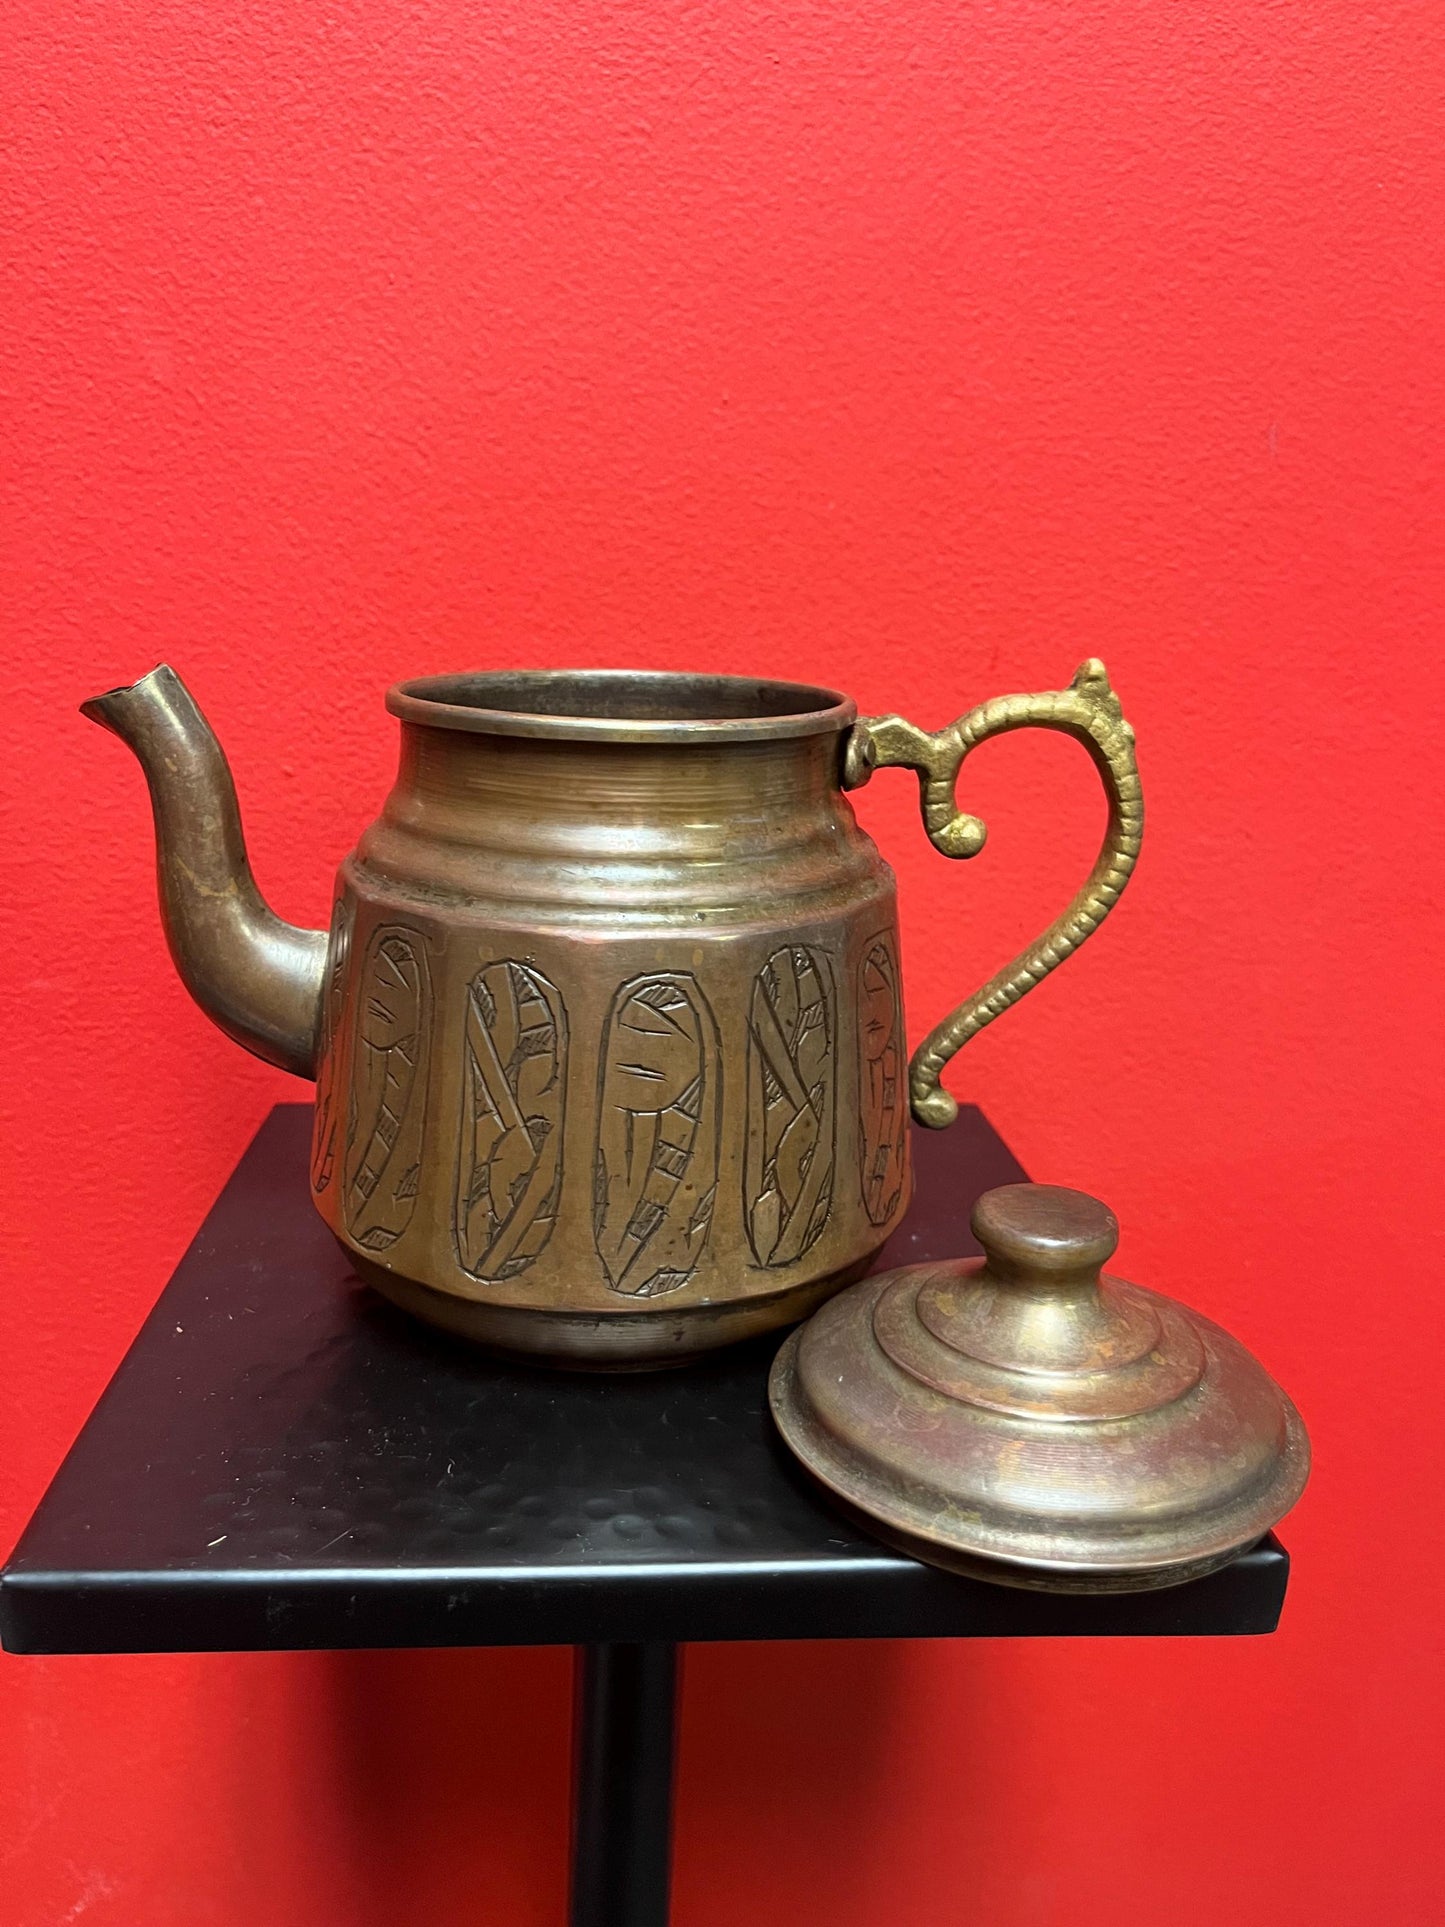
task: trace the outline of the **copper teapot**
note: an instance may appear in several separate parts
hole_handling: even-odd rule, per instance
[[[330,931],[293,928],[268,909],[252,880],[226,758],[180,678],[167,666],[83,706],[134,749],[154,803],[163,916],[174,960],[191,994],[225,1031],[259,1056],[318,1083],[311,1182],[315,1203],[363,1279],[410,1312],[491,1346],[560,1365],[619,1368],[660,1366],[796,1320],[865,1271],[909,1203],[908,1116],[943,1127],[957,1112],[938,1075],[950,1056],[1087,938],[1115,902],[1136,860],[1143,818],[1132,736],[1100,662],[1088,661],[1065,691],[993,700],[934,735],[893,716],[860,720],[850,699],[824,688],[732,677],[624,672],[478,673],[424,678],[392,688],[386,704],[402,725],[399,775],[381,814],[340,867]],[[886,764],[917,771],[927,834],[946,856],[975,855],[986,831],[953,797],[960,765],[980,741],[1029,725],[1064,731],[1089,749],[1109,797],[1109,827],[1089,882],[1050,931],[931,1032],[906,1066],[895,880],[844,796]]]

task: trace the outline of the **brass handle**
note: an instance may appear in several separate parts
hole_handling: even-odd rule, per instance
[[[1143,807],[1131,726],[1126,722],[1102,661],[1091,659],[1080,666],[1067,690],[998,698],[977,707],[947,729],[931,734],[894,715],[860,719],[853,727],[845,752],[844,788],[862,787],[879,766],[907,766],[919,772],[922,814],[931,842],[948,857],[976,856],[986,840],[986,824],[957,807],[954,786],[970,750],[987,739],[1026,727],[1052,728],[1072,736],[1087,748],[1099,771],[1109,802],[1108,824],[1097,861],[1083,889],[1044,934],[936,1027],[910,1060],[910,1092],[913,1114],[924,1124],[941,1129],[956,1118],[957,1102],[939,1083],[941,1069],[962,1045],[1017,1001],[1091,935],[1115,904],[1136,862],[1142,837]]]

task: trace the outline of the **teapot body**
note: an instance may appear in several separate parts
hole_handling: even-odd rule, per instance
[[[477,711],[459,728],[431,682],[393,699],[404,723],[400,775],[384,810],[340,870],[323,996],[311,1182],[316,1205],[365,1280],[410,1312],[501,1349],[578,1367],[652,1367],[794,1321],[867,1268],[908,1204],[908,1087],[893,876],[842,795],[839,771],[852,705],[820,691],[808,727],[635,718],[594,734],[581,721]],[[557,700],[585,709],[587,677]]]

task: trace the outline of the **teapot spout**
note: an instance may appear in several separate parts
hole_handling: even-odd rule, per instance
[[[255,884],[245,849],[235,788],[224,753],[179,675],[164,664],[129,687],[115,689],[81,705],[83,714],[111,730],[135,752],[149,784],[156,832],[159,889],[164,927],[174,961],[191,996],[221,1029],[256,1055],[299,1076],[314,1077],[319,1014],[328,938],[325,931],[298,928],[279,919],[263,900]]]

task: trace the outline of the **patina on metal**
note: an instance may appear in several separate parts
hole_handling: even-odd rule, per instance
[[[1255,1359],[1218,1325],[1168,1298],[1102,1273],[1117,1244],[1118,1224],[1103,1203],[1074,1190],[1023,1184],[996,1188],[978,1201],[971,1223],[986,1257],[908,1267],[869,1279],[838,1296],[784,1343],[772,1371],[770,1401],[783,1436],[806,1467],[879,1537],[931,1564],[1016,1586],[1085,1592],[1165,1587],[1204,1575],[1259,1539],[1298,1499],[1308,1475],[1309,1445],[1297,1410]]]
[[[988,833],[981,819],[957,808],[955,789],[965,757],[983,741],[1024,728],[1044,727],[1068,734],[1088,749],[1103,779],[1110,809],[1105,837],[1092,873],[1067,910],[1044,934],[930,1032],[910,1062],[912,1108],[921,1123],[943,1128],[956,1118],[957,1102],[939,1083],[941,1068],[970,1038],[1008,1009],[1091,935],[1115,903],[1137,861],[1143,830],[1142,794],[1134,754],[1134,732],[1125,719],[1102,662],[1094,658],[1082,664],[1067,690],[999,698],[979,706],[947,729],[930,735],[896,716],[860,720],[850,735],[845,760],[845,786],[861,787],[878,767],[902,764],[919,774],[922,812],[930,840],[945,856],[968,858],[982,850]]]
[[[82,713],[117,734],[133,751],[145,770],[154,810],[162,916],[173,959],[190,994],[223,1031],[260,1057],[302,1077],[315,1076],[318,1013],[328,946],[327,933],[297,928],[276,917],[260,896],[247,859],[234,783],[224,754],[181,679],[164,664],[133,686],[113,690],[82,705]]]
[[[249,874],[231,777],[214,736],[169,667],[84,706],[140,756],[154,798],[163,914],[181,976],[208,1014],[258,1055],[318,1081],[311,1183],[317,1206],[367,1281],[412,1312],[496,1347],[565,1364],[618,1368],[666,1364],[799,1318],[866,1269],[908,1205],[908,1092],[894,879],[842,792],[888,761],[919,767],[929,834],[950,855],[976,850],[983,826],[952,814],[952,786],[965,754],[984,737],[1030,724],[1065,730],[1091,749],[1109,796],[1109,833],[1091,884],[1050,933],[943,1026],[913,1065],[913,1111],[936,1126],[953,1115],[936,1075],[948,1055],[1087,935],[1118,895],[1138,847],[1139,807],[1131,737],[1100,664],[1088,663],[1067,691],[988,704],[934,738],[892,718],[858,723],[851,700],[825,688],[742,678],[618,672],[498,672],[424,678],[392,689],[387,704],[401,722],[401,767],[381,815],[340,868],[329,933],[294,929],[266,909]]]

